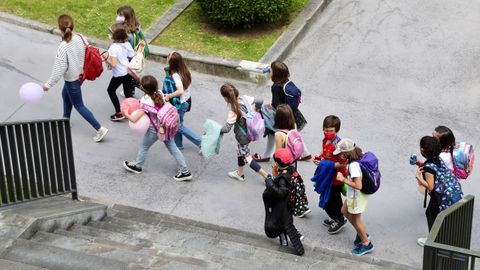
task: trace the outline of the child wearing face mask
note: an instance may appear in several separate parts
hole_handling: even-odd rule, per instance
[[[138,46],[143,40],[144,52],[144,57],[147,57],[149,54],[149,50],[147,41],[146,41],[139,22],[136,16],[135,12],[133,8],[129,6],[123,6],[118,8],[115,23],[121,25],[125,28],[128,35],[128,41],[132,47],[136,51]],[[139,82],[132,77],[133,82],[135,86],[139,87]],[[110,35],[113,33],[112,26],[109,29]],[[120,94],[125,97],[125,93],[121,91]],[[133,57],[129,57],[128,60],[130,61]],[[134,89],[132,94],[134,96]]]
[[[347,221],[341,211],[343,203],[341,193],[342,195],[342,189],[343,183],[335,179],[338,171],[345,177],[347,176],[346,163],[339,155],[334,155],[333,153],[341,139],[338,135],[341,124],[340,118],[334,115],[330,115],[324,118],[323,125],[324,137],[322,141],[322,151],[320,155],[314,157],[313,161],[317,166],[321,160],[328,160],[335,163],[334,167],[335,169],[332,180],[332,187],[330,192],[330,196],[324,208],[329,218],[323,221],[323,225],[328,226],[328,234],[335,234],[341,231],[344,227]]]

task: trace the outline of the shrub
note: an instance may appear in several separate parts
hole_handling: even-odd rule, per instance
[[[199,3],[203,11],[209,19],[220,24],[225,27],[244,27],[248,28],[256,24],[274,22],[282,18],[291,4],[291,0],[198,0]]]

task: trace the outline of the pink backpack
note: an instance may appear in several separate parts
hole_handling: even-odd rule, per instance
[[[286,135],[286,143],[285,147],[290,150],[294,159],[294,160],[298,160],[301,156],[304,151],[304,145],[303,140],[299,131],[295,129],[291,129],[293,130],[281,130],[282,133],[283,131]]]
[[[153,107],[146,104],[141,104],[142,109],[146,111],[157,115],[157,121],[154,121],[150,116],[150,114],[147,114],[152,124],[156,130],[159,140],[164,141],[168,141],[174,138],[174,135],[179,131],[180,125],[179,115],[176,107],[167,102],[162,106],[157,106]]]
[[[246,122],[246,131],[244,131],[246,134],[247,139],[250,141],[256,141],[263,137],[263,135],[265,131],[265,123],[263,118],[262,117],[260,112],[256,112],[252,107],[252,104],[250,104],[245,96],[241,96],[242,100],[244,104],[247,109],[247,113],[242,113],[244,118]]]
[[[474,156],[473,146],[464,142],[457,142],[453,150],[452,157],[452,161],[454,169],[453,172],[455,176],[460,179],[467,179],[472,170],[473,170]]]

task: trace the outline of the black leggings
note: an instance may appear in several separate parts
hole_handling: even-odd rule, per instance
[[[135,86],[133,77],[131,75],[127,74],[127,75],[119,77],[112,77],[112,78],[108,86],[107,91],[110,98],[115,109],[115,112],[118,113],[120,112],[120,105],[119,100],[115,92],[121,84],[123,86],[125,97],[130,98],[128,97],[133,97],[134,91]]]

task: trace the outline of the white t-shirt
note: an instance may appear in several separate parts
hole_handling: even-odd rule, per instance
[[[348,212],[352,214],[356,214],[364,212],[366,204],[366,200],[365,199],[367,195],[365,195],[359,190],[351,187],[347,184],[347,206],[349,206]],[[359,177],[363,177],[359,162],[351,162],[348,166],[348,178],[351,182],[355,178]]]
[[[177,88],[177,89],[181,86],[183,89],[183,83],[180,74],[176,73],[175,72],[172,76],[173,79]],[[184,92],[180,97],[180,102],[183,103],[187,101],[190,97],[190,92],[191,84],[186,90],[184,87]]]
[[[449,170],[453,171],[454,169],[452,160],[452,156],[451,153],[443,152],[441,152],[439,156],[443,161]]]
[[[115,57],[117,60],[117,64],[115,68],[112,68],[112,71],[113,77],[119,77],[127,75],[127,69],[129,62],[128,58],[132,58],[135,54],[134,50],[129,42],[125,42],[123,43],[113,43],[110,47],[108,51],[110,57]]]

